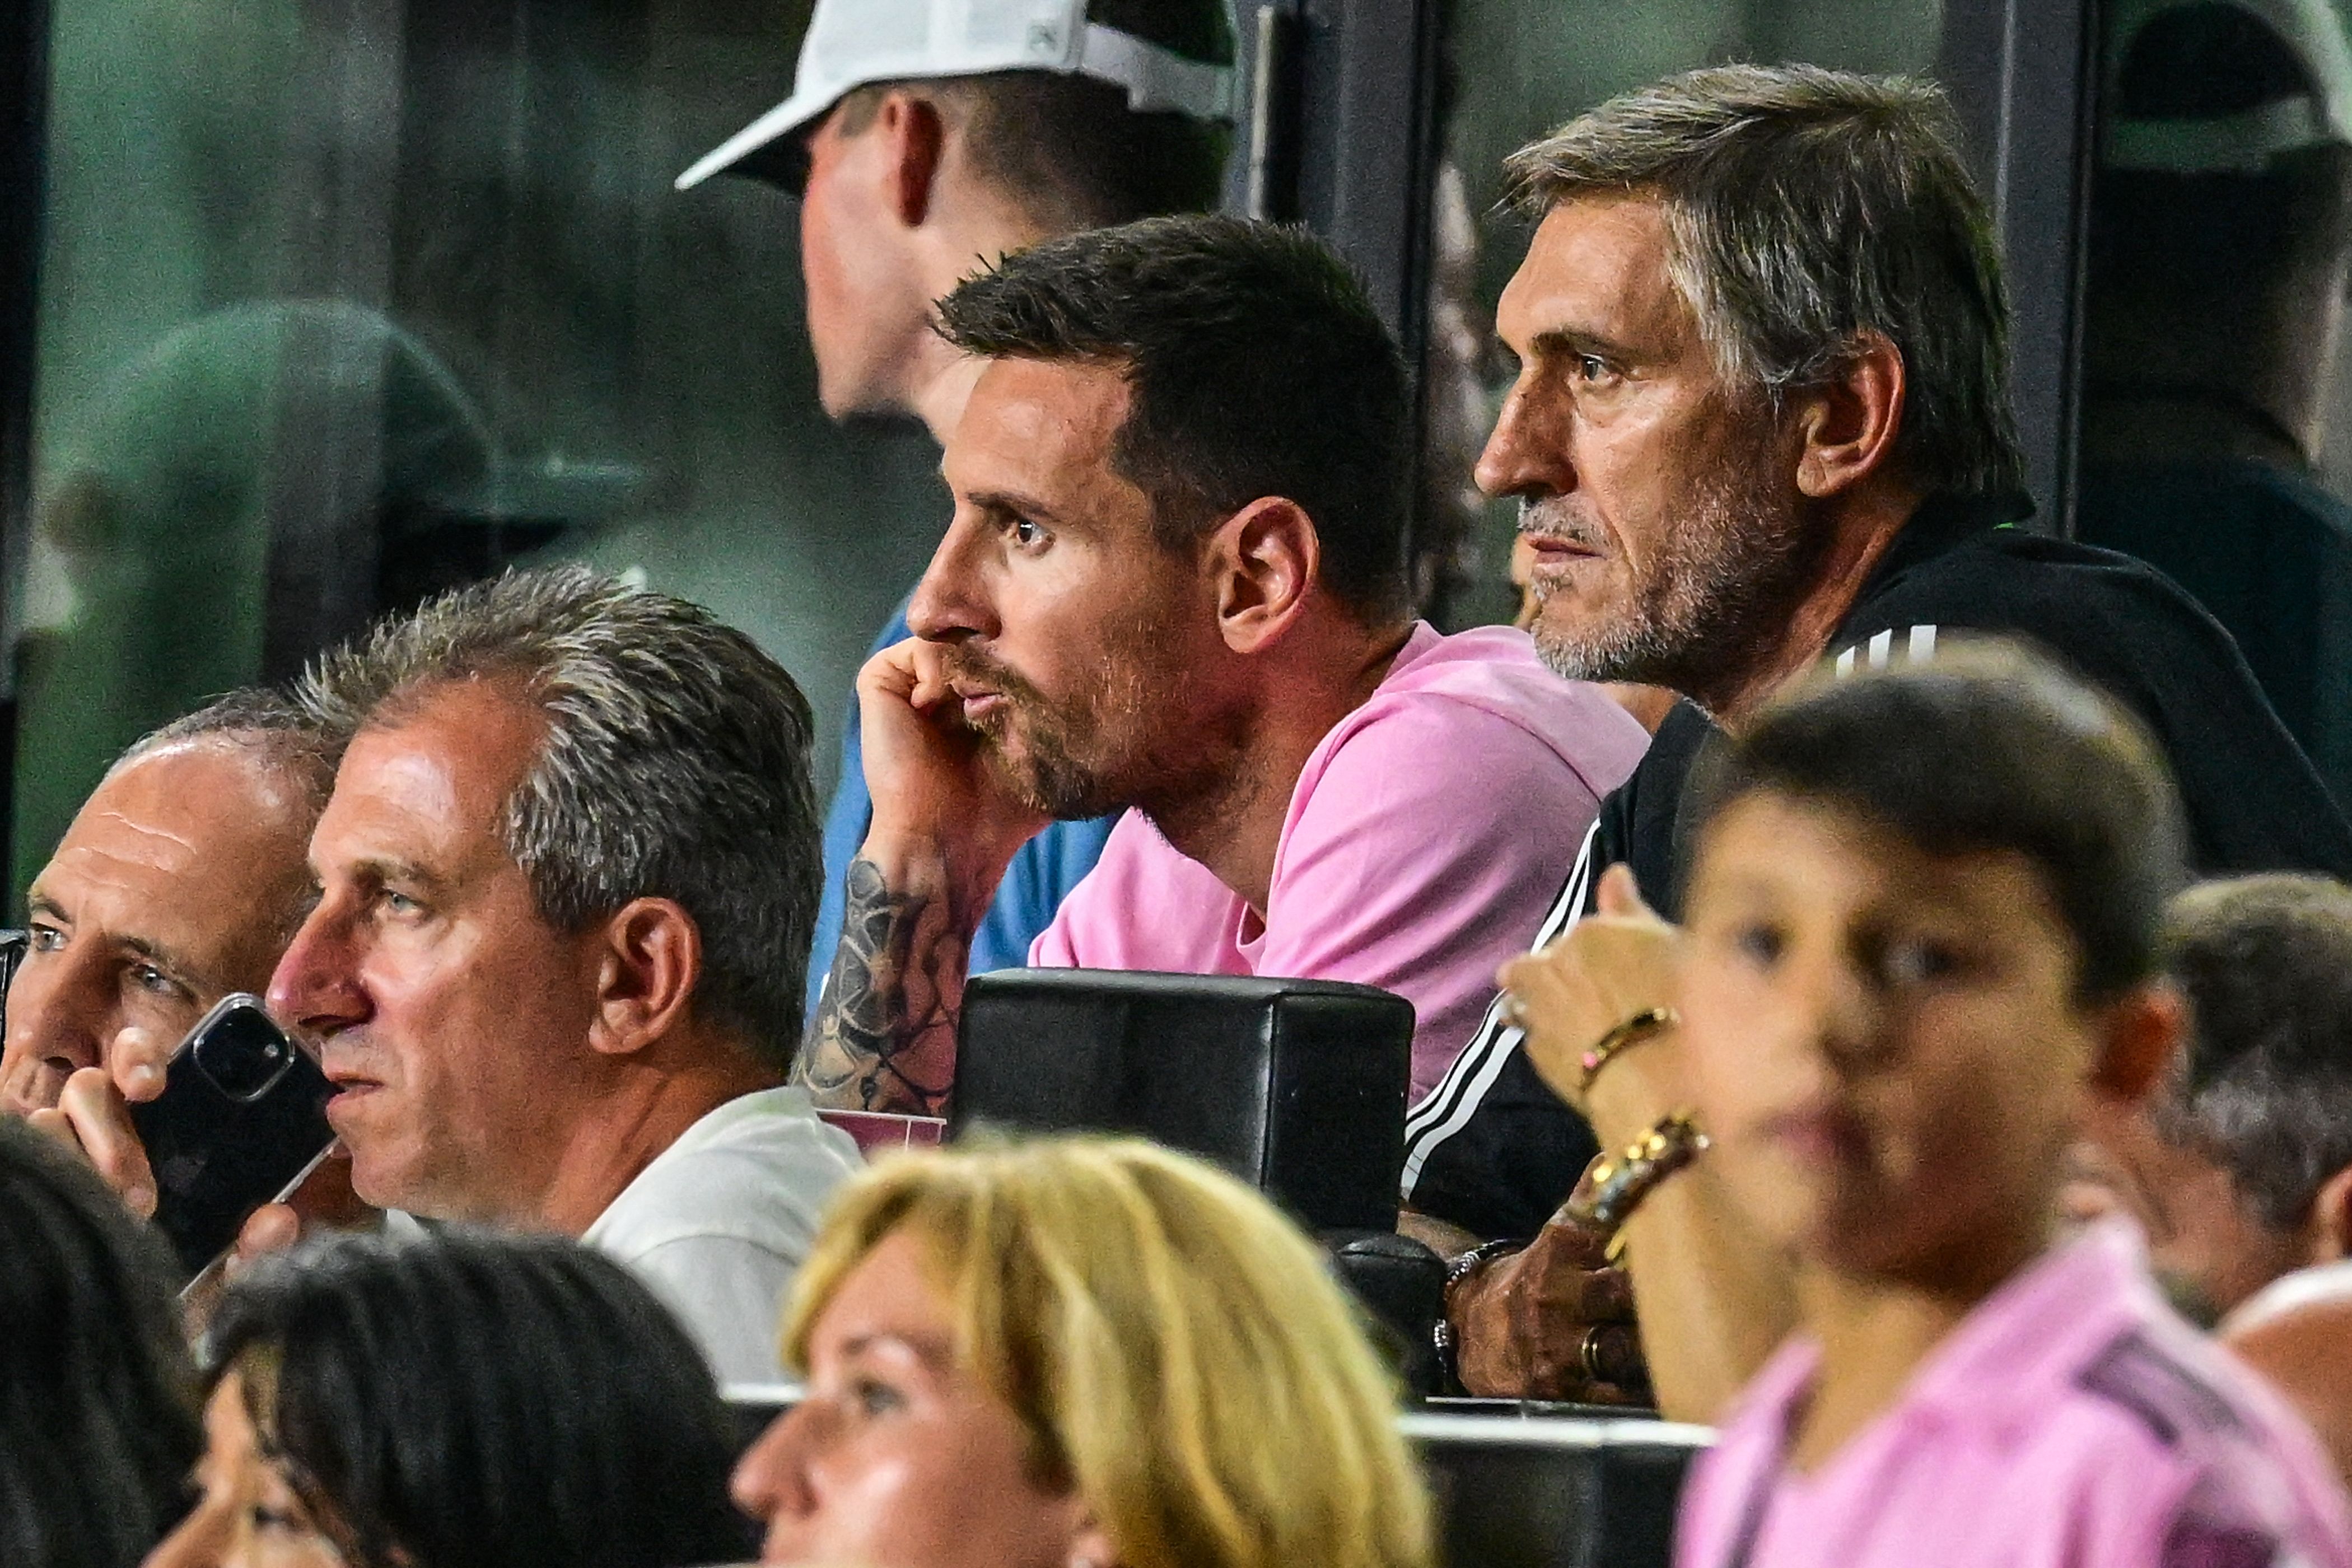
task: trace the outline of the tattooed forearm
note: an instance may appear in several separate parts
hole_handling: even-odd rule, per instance
[[[944,1115],[954,1070],[957,1018],[965,981],[970,933],[954,920],[945,895],[890,889],[879,866],[861,857],[848,868],[843,939],[799,1054],[794,1077],[821,1107]]]

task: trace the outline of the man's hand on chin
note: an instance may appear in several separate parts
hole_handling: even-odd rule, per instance
[[[959,906],[976,900],[972,920],[985,908],[1013,854],[1051,820],[1008,788],[984,735],[967,716],[967,705],[1006,704],[1003,693],[959,690],[944,646],[911,637],[876,655],[863,667],[857,683],[865,772],[873,805],[873,819],[862,856],[891,874],[893,863],[935,855]]]
[[[871,658],[858,679],[865,769],[874,808],[867,837],[847,872],[843,936],[796,1063],[794,1079],[822,1107],[944,1115],[954,1079],[956,1035],[971,942],[1013,855],[1049,818],[1007,789],[987,740],[967,718],[967,703],[1006,702],[1002,695],[956,689],[942,646],[910,638]]]

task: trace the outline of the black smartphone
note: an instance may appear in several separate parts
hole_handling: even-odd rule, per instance
[[[182,1042],[168,1063],[164,1090],[152,1100],[131,1104],[130,1112],[157,1182],[156,1220],[191,1275],[197,1273],[231,1247],[246,1219],[265,1204],[282,1200],[320,1159],[334,1141],[324,1110],[334,1090],[316,1063],[278,1027],[254,995],[235,993],[213,1007]]]
[[[6,1012],[6,994],[17,969],[29,948],[30,932],[21,930],[0,930],[0,1034],[5,1034]]]

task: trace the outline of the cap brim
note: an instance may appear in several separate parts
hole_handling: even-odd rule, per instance
[[[806,155],[799,132],[821,116],[839,94],[796,94],[753,121],[678,175],[674,184],[677,191],[688,190],[720,173],[734,173],[783,185],[796,193],[805,184]]]

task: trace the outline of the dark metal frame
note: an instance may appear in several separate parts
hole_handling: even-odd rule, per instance
[[[1955,100],[2002,241],[2013,310],[2012,368],[2015,404],[2041,528],[2061,534],[2072,534],[2089,183],[2095,126],[2100,0],[1948,0],[1939,76]]]
[[[0,865],[5,865],[12,830],[16,737],[15,653],[23,622],[23,596],[30,543],[31,413],[37,341],[37,273],[46,191],[44,150],[47,86],[48,6],[44,0],[18,0],[0,21]],[[15,889],[0,896],[0,908],[14,908]]]
[[[1334,245],[1363,275],[1373,301],[1416,363],[1425,331],[1430,195],[1435,165],[1435,119],[1440,13],[1438,0],[1242,0],[1240,16],[1237,147],[1231,184],[1231,205],[1255,216],[1302,221]]]

